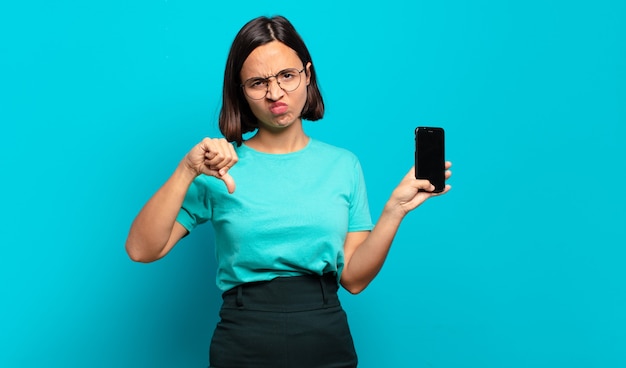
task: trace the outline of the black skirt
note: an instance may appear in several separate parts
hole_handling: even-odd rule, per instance
[[[223,303],[220,313],[221,320],[217,325],[212,338],[210,350],[210,368],[352,368],[357,366],[357,358],[346,315],[337,297],[338,285],[334,274],[327,274],[321,277],[314,276],[280,277],[271,281],[245,284],[234,288],[223,294]]]

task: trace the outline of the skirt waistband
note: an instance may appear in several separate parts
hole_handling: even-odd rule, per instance
[[[335,273],[327,273],[321,276],[317,275],[311,275],[287,277],[279,277],[269,281],[246,283],[230,289],[222,294],[223,302],[222,308],[279,312],[293,312],[332,307],[340,305],[337,293],[338,285]]]

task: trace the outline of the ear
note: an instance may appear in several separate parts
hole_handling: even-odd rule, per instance
[[[310,84],[311,68],[311,62],[307,62],[306,67],[305,65],[306,73],[306,85],[308,86]]]

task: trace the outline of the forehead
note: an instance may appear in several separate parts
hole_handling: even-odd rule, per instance
[[[274,41],[258,47],[251,52],[244,62],[240,73],[243,80],[253,77],[262,76],[264,77],[276,74],[282,70],[289,68],[302,68],[302,62],[295,51],[279,41]]]

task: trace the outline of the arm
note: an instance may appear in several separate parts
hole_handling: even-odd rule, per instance
[[[224,181],[230,193],[235,191],[235,183],[227,171],[238,161],[237,156],[232,145],[223,139],[215,139],[205,138],[186,155],[172,175],[144,206],[132,223],[126,243],[126,250],[132,260],[140,262],[151,262],[159,259],[166,255],[182,237],[186,236],[187,230],[175,221],[180,210],[188,189],[195,178],[202,173],[217,177]]]
[[[419,180],[414,177],[413,167],[396,188],[387,202],[377,223],[371,232],[354,232],[348,233],[344,244],[345,265],[341,277],[341,285],[351,293],[355,294],[363,291],[378,273],[382,267],[401,222],[407,214],[431,197],[444,194],[451,189],[448,184],[442,193],[418,192],[420,188],[431,192],[435,187],[426,180]],[[451,176],[451,172],[446,170],[446,179]],[[446,162],[446,169],[451,168],[451,163]]]

